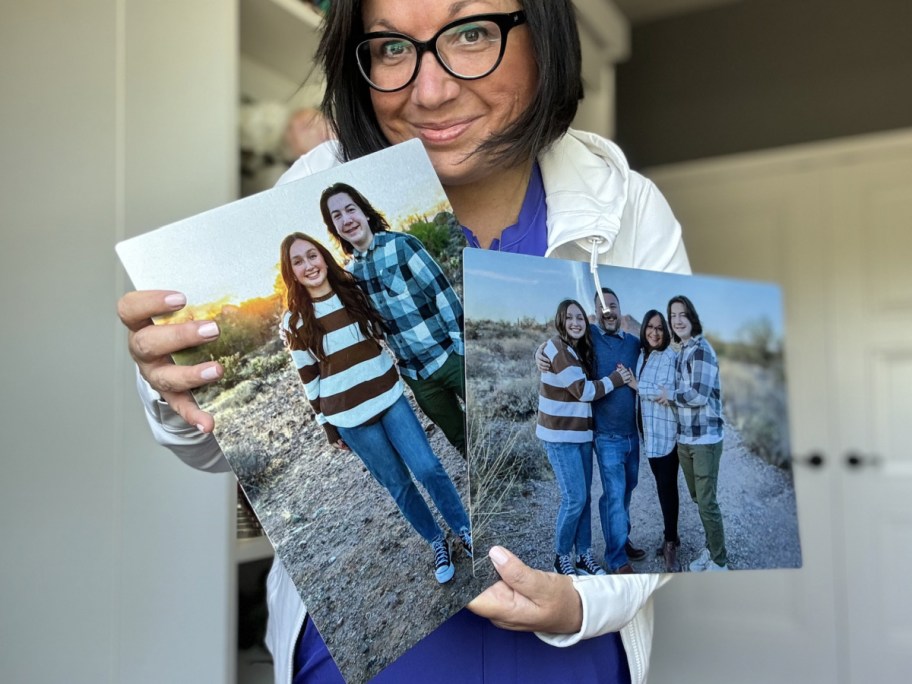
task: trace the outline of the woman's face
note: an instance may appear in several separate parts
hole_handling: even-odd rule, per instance
[[[662,318],[658,315],[654,315],[647,323],[645,334],[646,340],[651,349],[656,349],[661,346],[664,340],[664,330],[662,324]]]
[[[686,308],[683,303],[675,302],[671,305],[670,312],[670,326],[675,333],[684,343],[692,337],[692,324],[688,317]]]
[[[311,296],[317,297],[329,294],[332,290],[327,278],[328,267],[320,251],[309,241],[298,239],[293,242],[289,250],[289,256],[293,272],[296,280],[307,289]]]
[[[537,73],[528,26],[521,25],[508,33],[506,48],[502,61],[494,72],[478,80],[463,80],[449,75],[431,55],[424,55],[417,77],[409,86],[397,92],[385,93],[371,89],[371,98],[378,123],[388,141],[394,144],[417,137],[421,140],[443,185],[459,185],[483,181],[494,171],[488,158],[479,155],[462,161],[488,138],[503,131],[526,111],[537,92]],[[446,24],[457,19],[478,14],[512,12],[522,8],[517,0],[464,0],[458,3],[447,0],[366,0],[361,4],[365,32],[395,31],[419,40],[427,40]]]
[[[570,339],[575,341],[580,339],[585,335],[587,327],[587,321],[585,316],[581,309],[573,303],[567,308],[564,324],[566,334]]]

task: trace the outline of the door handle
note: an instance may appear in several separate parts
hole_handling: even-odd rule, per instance
[[[880,459],[876,456],[865,456],[851,451],[845,458],[845,465],[851,470],[857,470],[865,466],[876,466],[880,464]]]
[[[802,463],[816,469],[822,467],[825,463],[825,458],[820,452],[813,452],[807,457],[799,459],[799,463]]]

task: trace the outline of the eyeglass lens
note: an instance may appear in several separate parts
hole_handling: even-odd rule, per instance
[[[439,35],[430,49],[453,75],[464,78],[477,78],[487,75],[497,66],[502,53],[502,32],[497,23],[489,20],[472,20],[465,23],[454,26]],[[414,41],[404,36],[398,37],[385,36],[367,39],[358,46],[358,59],[364,74],[375,87],[382,90],[396,90],[408,84],[416,73],[419,51]]]

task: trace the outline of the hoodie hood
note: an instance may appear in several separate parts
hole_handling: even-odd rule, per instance
[[[611,250],[621,229],[621,217],[627,204],[630,178],[630,170],[626,159],[618,146],[612,142],[594,134],[571,129],[540,156],[539,160],[547,201],[548,248],[546,256],[588,260],[594,244],[601,257]]]

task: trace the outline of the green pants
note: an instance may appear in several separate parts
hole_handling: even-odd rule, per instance
[[[717,488],[719,468],[723,444],[721,440],[716,444],[696,445],[678,444],[678,456],[688,489],[692,500],[697,503],[706,538],[706,545],[714,562],[722,567],[728,564],[722,515],[717,499]]]
[[[403,376],[404,380],[412,390],[417,403],[426,416],[441,429],[449,442],[465,457],[466,453],[465,422],[464,410],[460,400],[464,400],[465,390],[464,357],[453,352],[442,367],[425,379],[414,379]]]

